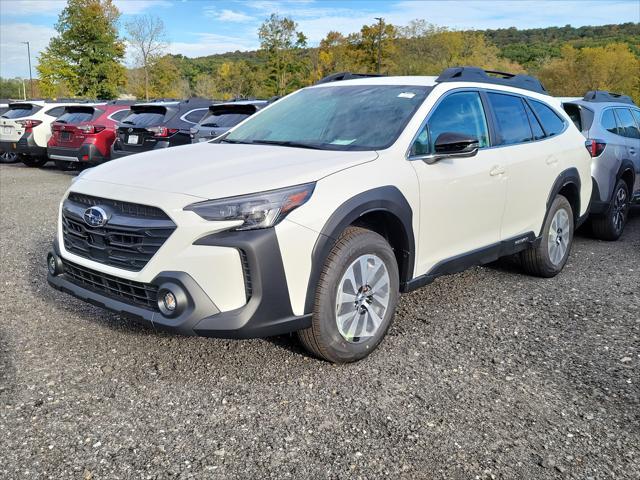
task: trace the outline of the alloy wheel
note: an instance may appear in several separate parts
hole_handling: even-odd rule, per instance
[[[568,212],[562,208],[560,208],[555,212],[550,225],[548,237],[548,249],[549,257],[552,263],[557,266],[561,263],[568,249],[571,236],[571,227]]]

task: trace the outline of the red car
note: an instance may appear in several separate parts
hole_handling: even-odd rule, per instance
[[[78,167],[91,166],[110,160],[111,146],[115,140],[118,123],[129,113],[130,105],[116,101],[103,104],[68,106],[62,115],[58,117],[52,125],[52,135],[47,145],[47,154],[50,159],[54,160],[57,167],[66,170]]]

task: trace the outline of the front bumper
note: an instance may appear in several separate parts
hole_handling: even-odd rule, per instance
[[[47,157],[47,151],[46,147],[42,147],[36,144],[33,133],[25,133],[16,144],[14,152],[21,154],[24,154],[33,157]]]
[[[185,272],[177,271],[162,271],[147,284],[137,284],[162,293],[165,289],[176,293],[179,307],[173,315],[165,315],[160,307],[137,305],[117,294],[121,289],[114,281],[119,279],[96,271],[87,273],[88,281],[79,281],[65,269],[65,263],[72,263],[62,256],[56,240],[51,254],[55,257],[57,268],[53,275],[50,270],[47,280],[51,286],[95,305],[151,323],[155,327],[182,334],[229,338],[251,338],[272,336],[291,332],[309,327],[311,323],[311,315],[297,316],[293,314],[282,260],[276,234],[273,229],[239,232],[221,232],[200,238],[195,244],[202,247],[210,246],[235,248],[243,253],[245,274],[249,278],[248,301],[242,307],[227,311],[221,311],[192,276]]]
[[[50,159],[63,161],[83,163],[84,164],[98,164],[109,160],[109,158],[101,154],[96,145],[92,144],[83,144],[77,148],[72,148],[56,146],[49,146],[47,149],[47,154]]]

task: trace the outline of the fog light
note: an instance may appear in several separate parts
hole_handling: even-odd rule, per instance
[[[163,302],[164,306],[169,312],[173,312],[176,310],[177,306],[177,301],[175,296],[172,292],[168,291],[166,291],[163,296]]]
[[[47,259],[47,266],[49,274],[53,276],[59,275],[63,271],[62,266],[60,260],[53,254],[49,252]]]

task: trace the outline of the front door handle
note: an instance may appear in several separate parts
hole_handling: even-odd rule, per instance
[[[549,156],[546,160],[546,164],[549,165],[557,164],[558,163],[558,159],[554,156]]]
[[[489,172],[491,176],[496,176],[501,175],[505,173],[505,169],[503,167],[499,166],[494,166]]]

